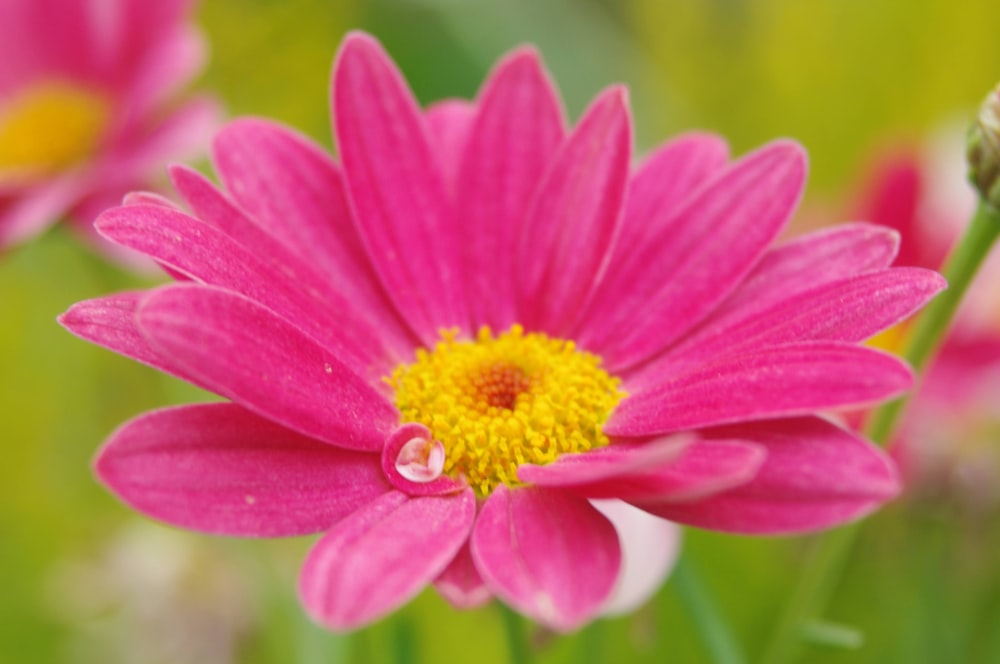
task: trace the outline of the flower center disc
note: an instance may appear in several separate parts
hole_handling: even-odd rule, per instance
[[[609,444],[601,426],[625,394],[619,387],[621,381],[602,370],[600,357],[577,349],[572,341],[550,338],[542,333],[526,333],[517,325],[494,338],[489,328],[482,328],[474,341],[457,341],[457,331],[445,331],[433,350],[419,349],[415,363],[398,366],[387,380],[395,391],[396,403],[404,421],[424,424],[444,447],[446,456],[443,472],[454,478],[464,478],[480,497],[488,495],[498,484],[517,485],[517,467],[523,463],[548,464],[564,453],[582,452]]]
[[[101,95],[75,84],[59,81],[47,81],[26,88],[0,107],[0,171],[8,170],[28,173],[49,172],[70,166],[82,160],[95,149],[108,123],[110,112],[109,104]]]

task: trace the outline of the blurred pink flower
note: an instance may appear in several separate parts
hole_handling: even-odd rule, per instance
[[[1000,460],[996,445],[1000,432],[1000,415],[995,408],[1000,399],[1000,254],[993,251],[974,280],[937,355],[925,373],[898,432],[892,453],[900,460],[910,483],[926,488],[946,484],[981,503],[996,503],[1000,496],[994,489],[1000,472]],[[903,239],[896,265],[939,269],[971,217],[976,204],[976,194],[966,178],[961,135],[930,142],[924,149],[901,145],[880,150],[872,159],[854,208],[859,217],[897,229]],[[879,345],[896,350],[906,326],[899,326],[876,339]]]
[[[218,115],[214,102],[199,97],[179,106],[172,103],[181,87],[199,71],[204,59],[204,44],[187,20],[192,0],[5,0],[0,5],[0,250],[30,238],[61,218],[71,217],[85,232],[100,211],[119,202],[127,191],[150,186],[169,160],[195,157],[209,139]]]
[[[896,252],[896,233],[866,224],[847,225],[771,247],[799,201],[807,166],[800,146],[781,140],[730,163],[724,142],[711,135],[689,134],[663,145],[631,172],[631,123],[625,90],[615,86],[599,95],[573,130],[566,130],[558,97],[534,51],[521,48],[499,62],[474,102],[448,100],[421,112],[398,70],[374,39],[349,35],[335,62],[331,100],[340,162],[284,127],[253,118],[232,123],[216,137],[213,156],[228,196],[190,169],[174,168],[171,176],[192,214],[155,201],[109,210],[96,223],[105,237],[151,256],[183,281],[76,304],[60,320],[71,332],[224,396],[231,401],[153,411],[122,426],[103,447],[95,466],[102,481],[134,509],[181,527],[229,535],[278,536],[325,532],[305,562],[299,591],[312,617],[335,630],[361,626],[397,608],[430,583],[457,607],[475,606],[494,596],[555,630],[573,630],[604,611],[619,611],[644,599],[660,584],[676,552],[676,522],[737,533],[795,533],[828,527],[867,514],[899,490],[893,464],[877,447],[815,413],[882,400],[910,387],[911,371],[896,358],[858,343],[911,314],[944,286],[931,270],[888,267]]]

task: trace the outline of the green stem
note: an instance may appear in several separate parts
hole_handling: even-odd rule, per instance
[[[985,202],[980,202],[967,230],[945,264],[943,271],[949,285],[920,315],[904,349],[904,356],[918,373],[926,366],[949,328],[957,308],[976,273],[1000,234],[1000,211]],[[821,617],[834,591],[860,531],[860,524],[852,524],[828,533],[816,541],[805,565],[805,569],[782,616],[763,661],[768,664],[783,664],[794,660],[803,645],[803,625],[808,621]],[[885,404],[873,414],[866,426],[866,434],[875,442],[884,445],[890,438],[906,403],[906,397]]]
[[[702,641],[709,653],[712,662],[716,664],[743,664],[746,660],[726,623],[686,557],[683,553],[671,574],[671,580],[683,605],[694,622]]]
[[[412,624],[403,617],[397,617],[394,627],[393,650],[393,660],[394,664],[415,664],[417,660],[416,654],[417,650],[415,640],[414,630]]]
[[[904,350],[904,355],[918,374],[925,367],[949,327],[956,310],[970,283],[1000,233],[1000,212],[990,204],[981,201],[966,232],[942,269],[949,285],[947,289],[931,302],[920,316]],[[883,445],[887,442],[904,408],[906,397],[902,397],[884,405],[874,413],[865,430],[871,439]]]
[[[525,664],[531,661],[531,654],[526,637],[522,619],[518,614],[504,604],[498,602],[508,646],[509,661],[513,664]]]
[[[782,615],[768,648],[761,660],[762,664],[781,664],[794,661],[805,644],[803,638],[805,623],[821,615],[833,594],[837,580],[841,575],[860,529],[856,523],[829,532],[813,541],[802,574]]]
[[[600,664],[606,661],[604,653],[605,629],[605,621],[598,619],[591,623],[582,631],[578,640],[580,651],[574,661],[580,664]]]

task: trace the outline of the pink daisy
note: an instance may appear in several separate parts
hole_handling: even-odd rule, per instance
[[[347,38],[333,68],[332,102],[339,163],[296,133],[263,120],[237,120],[213,144],[224,193],[190,169],[173,168],[173,180],[191,213],[150,201],[109,210],[96,223],[105,237],[150,256],[178,277],[180,283],[78,303],[60,321],[75,334],[224,396],[230,401],[150,412],[120,427],[101,450],[95,466],[102,481],[128,505],[163,522],[212,533],[268,537],[324,532],[305,562],[299,590],[310,615],[333,629],[349,629],[377,620],[431,584],[457,607],[469,607],[494,597],[555,630],[568,631],[660,583],[673,548],[673,522],[749,534],[795,533],[828,527],[866,514],[896,494],[899,484],[891,461],[871,443],[815,413],[896,396],[913,382],[910,370],[898,359],[858,343],[910,314],[944,286],[938,274],[918,268],[889,268],[898,244],[895,232],[864,224],[847,225],[772,247],[799,200],[807,166],[800,146],[781,140],[732,162],[722,141],[711,135],[687,134],[657,149],[633,172],[627,93],[619,86],[601,93],[572,130],[566,128],[558,97],[534,51],[521,48],[500,61],[474,102],[446,101],[421,112],[397,69],[374,38],[356,33]]]
[[[179,107],[171,102],[182,86],[198,72],[204,60],[203,42],[187,20],[192,0],[6,0],[0,4],[0,250],[35,236],[59,218],[72,217],[85,232],[100,210],[119,203],[126,192],[151,185],[169,159],[194,157],[209,138],[218,114],[213,102],[196,98]]]

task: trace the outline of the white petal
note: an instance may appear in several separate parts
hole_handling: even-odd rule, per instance
[[[603,615],[622,615],[637,609],[653,596],[669,575],[680,553],[681,529],[676,524],[650,514],[619,500],[610,499],[589,501],[612,522],[618,534],[622,550],[622,564],[616,586],[602,611]]]

